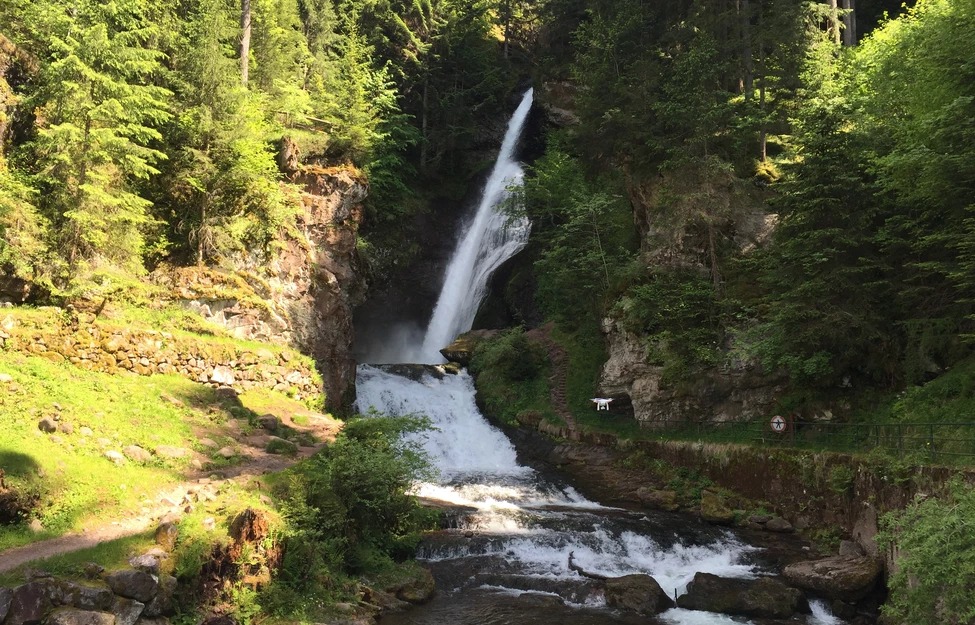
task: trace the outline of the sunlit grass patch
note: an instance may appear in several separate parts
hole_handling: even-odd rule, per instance
[[[0,351],[0,372],[12,377],[0,394],[0,412],[3,416],[3,436],[0,440],[0,463],[8,486],[37,501],[18,526],[0,526],[0,549],[83,528],[92,523],[141,509],[162,489],[181,480],[190,467],[200,436],[219,437],[231,415],[214,390],[177,376],[160,375],[145,377],[128,374],[112,375],[87,371],[68,364],[55,364],[43,358]],[[133,446],[147,453],[143,459],[133,457]],[[22,524],[34,522],[36,532],[24,531]],[[40,424],[54,431],[43,432]]]

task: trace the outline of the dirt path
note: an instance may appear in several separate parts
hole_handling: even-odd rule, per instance
[[[266,437],[254,436],[239,439],[242,463],[214,470],[194,471],[188,474],[186,480],[156,493],[152,504],[140,509],[135,514],[100,525],[87,528],[83,531],[37,542],[0,552],[0,573],[10,571],[30,562],[70,553],[95,546],[99,543],[135,535],[151,529],[159,524],[162,518],[175,519],[186,513],[187,507],[215,498],[218,491],[230,481],[245,483],[260,475],[282,470],[311,455],[334,438],[339,428],[338,422],[324,417],[310,419],[309,427],[294,427],[313,434],[319,442],[315,446],[301,447],[295,456],[272,455],[263,450]]]
[[[547,324],[531,332],[532,337],[540,341],[546,349],[552,368],[552,373],[549,378],[551,403],[556,413],[570,428],[575,429],[576,425],[574,418],[568,406],[566,397],[568,362],[567,352],[549,336],[553,324]]]

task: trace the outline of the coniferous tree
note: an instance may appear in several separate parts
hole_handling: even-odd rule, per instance
[[[141,268],[141,256],[145,249],[144,229],[150,222],[150,202],[136,193],[132,182],[159,173],[155,167],[165,156],[153,145],[162,138],[158,129],[169,117],[166,102],[170,92],[152,83],[161,68],[160,53],[148,45],[156,27],[146,17],[140,0],[96,1],[76,2],[74,18],[62,22],[63,28],[49,34],[48,44],[53,58],[43,71],[43,102],[38,108],[38,135],[34,146],[43,191],[41,205],[56,229],[57,246],[72,276],[83,275],[87,268],[105,261],[137,273]]]

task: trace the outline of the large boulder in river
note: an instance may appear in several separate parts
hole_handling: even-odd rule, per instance
[[[490,338],[498,334],[498,330],[475,330],[463,334],[459,336],[448,346],[440,350],[441,354],[449,361],[459,363],[464,366],[468,366],[472,357],[474,350],[479,342],[487,338]]]
[[[734,511],[727,505],[723,497],[718,493],[711,491],[703,491],[701,495],[701,515],[704,520],[712,523],[728,525],[734,521],[735,517]]]
[[[652,577],[644,574],[633,574],[620,577],[607,579],[605,583],[605,595],[608,606],[634,611],[643,614],[656,614],[674,607],[674,602]]]
[[[789,582],[798,587],[818,593],[829,598],[852,602],[861,599],[874,589],[882,571],[881,562],[877,559],[867,556],[833,556],[824,559],[794,563],[784,568],[783,575]]]
[[[809,607],[802,592],[773,578],[763,577],[756,580],[725,578],[706,573],[698,572],[688,587],[688,592],[677,599],[677,606],[685,609],[709,611],[749,617],[786,619],[798,612],[809,612]]]
[[[395,594],[396,598],[413,604],[421,604],[431,599],[435,591],[435,581],[430,571],[424,568],[418,567],[413,575],[403,583],[393,589],[386,589],[389,591],[395,590]]]

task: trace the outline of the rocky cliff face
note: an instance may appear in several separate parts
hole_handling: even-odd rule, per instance
[[[736,178],[730,171],[687,167],[645,180],[627,175],[627,186],[636,225],[641,237],[641,259],[647,267],[709,272],[720,281],[722,260],[730,255],[743,254],[763,243],[774,226],[776,216],[766,214],[761,190]],[[662,367],[650,363],[647,339],[627,331],[616,319],[605,319],[603,325],[609,357],[602,370],[599,391],[602,395],[631,401],[635,418],[645,427],[664,421],[704,420],[709,421],[745,420],[768,415],[782,389],[780,379],[764,375],[757,364],[728,358],[729,364],[708,371],[689,384],[678,387],[666,384]]]
[[[630,400],[635,419],[645,427],[663,424],[667,421],[695,421],[700,420],[716,422],[748,420],[771,415],[777,398],[783,389],[781,378],[766,375],[753,363],[735,361],[723,367],[713,369],[700,376],[690,387],[667,385],[663,373],[664,367],[649,364],[649,351],[645,339],[623,329],[617,321],[605,319],[603,325],[609,357],[602,370],[599,385],[599,394],[603,396]]]
[[[356,242],[363,215],[362,204],[367,194],[367,185],[357,172],[342,168],[303,166],[291,174],[292,179],[302,187],[302,211],[297,220],[297,228],[284,232],[269,260],[262,254],[243,255],[231,260],[231,274],[190,268],[171,270],[155,278],[173,290],[183,305],[228,328],[238,337],[288,344],[313,357],[322,376],[327,409],[340,412],[348,409],[354,399],[355,361],[353,354],[352,308],[364,297],[365,285],[360,273]]]

